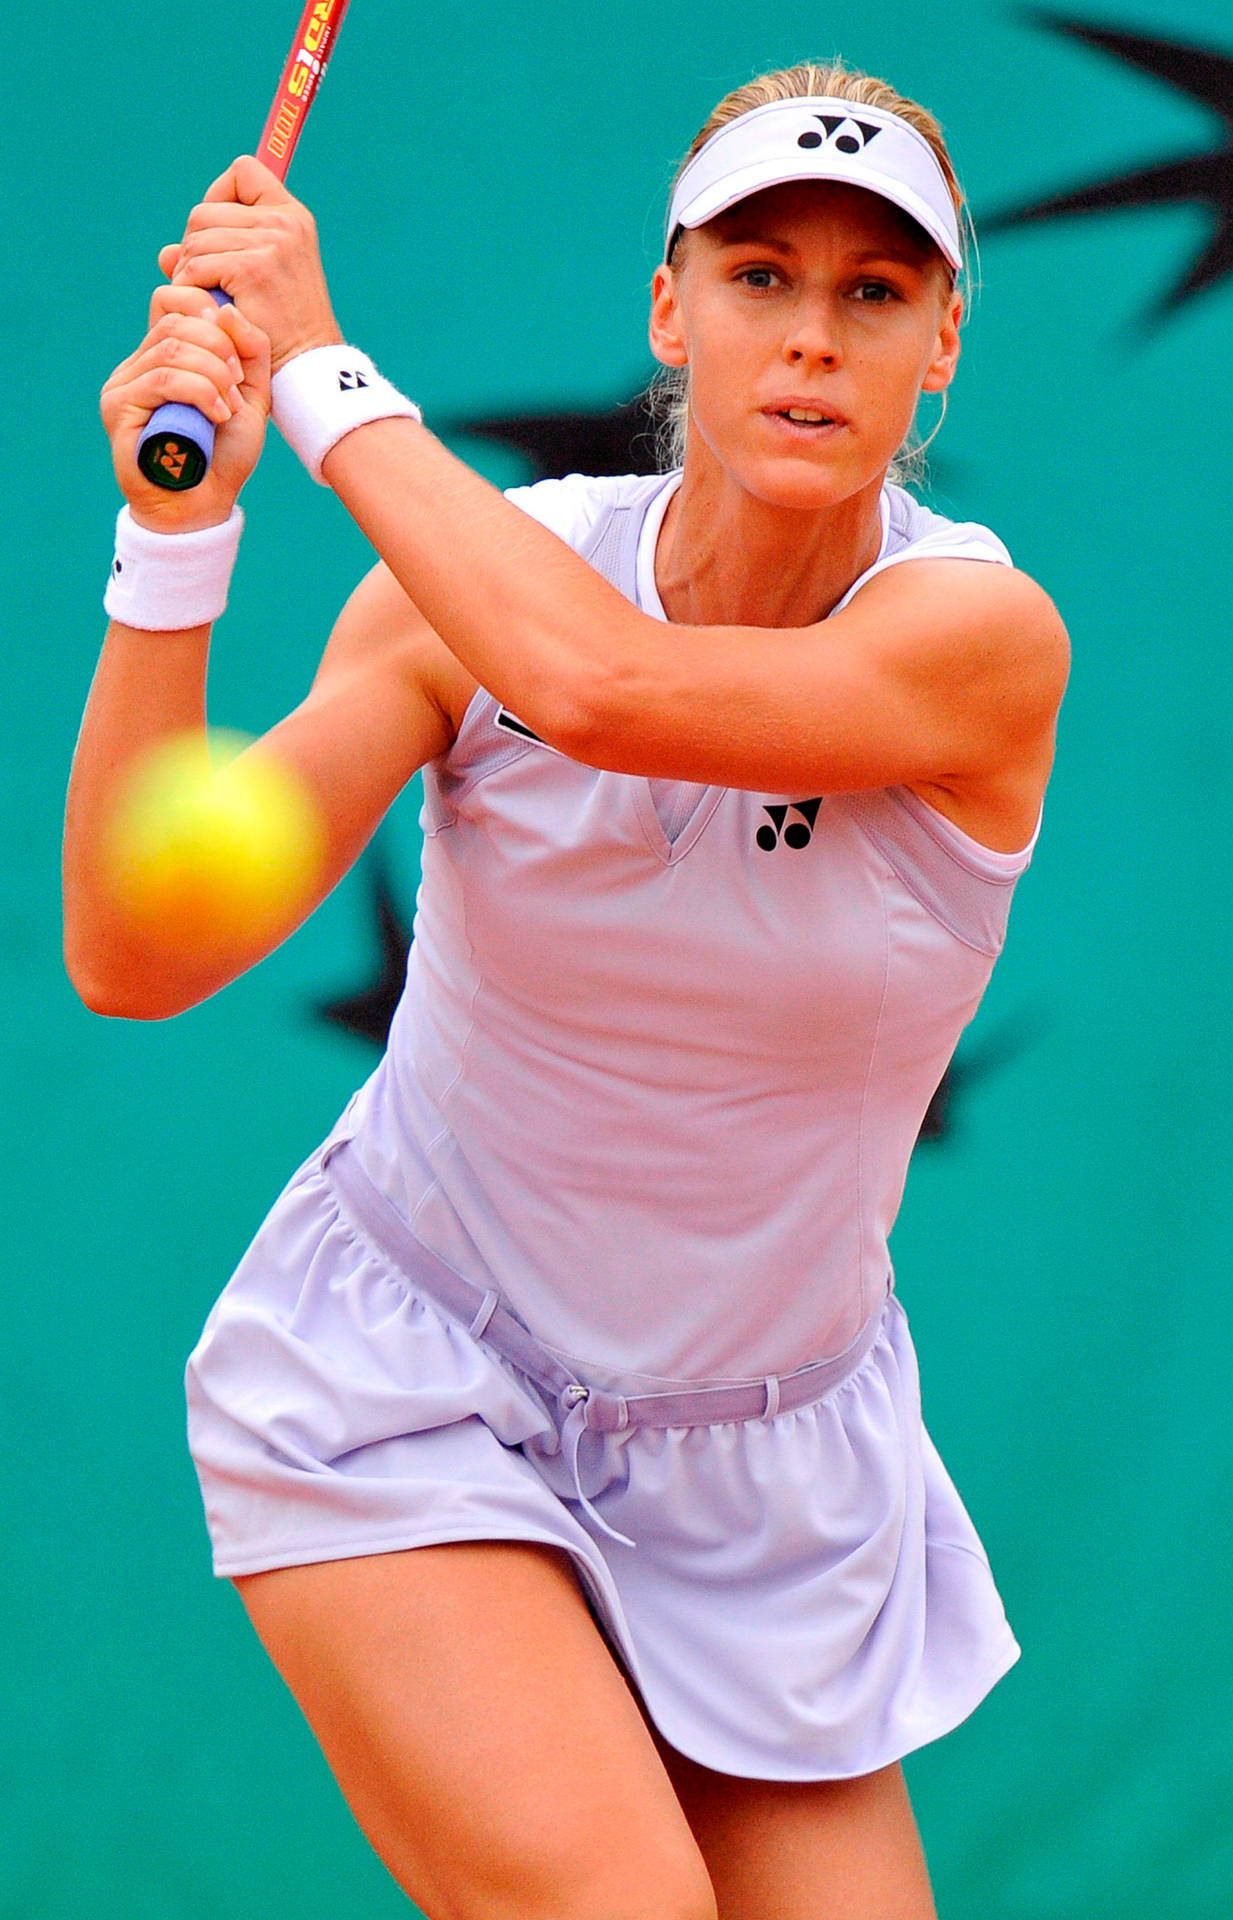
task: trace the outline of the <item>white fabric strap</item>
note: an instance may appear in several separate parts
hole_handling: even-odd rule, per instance
[[[239,506],[234,505],[228,520],[212,527],[181,533],[158,533],[138,525],[126,504],[117,516],[115,553],[103,605],[110,618],[132,628],[154,631],[175,631],[213,623],[223,614],[245,518]]]
[[[273,377],[271,388],[271,416],[280,433],[320,485],[328,485],[321,474],[324,457],[345,435],[365,424],[384,417],[408,417],[422,422],[422,410],[379,374],[370,357],[348,345],[329,345],[304,351],[286,363]]]

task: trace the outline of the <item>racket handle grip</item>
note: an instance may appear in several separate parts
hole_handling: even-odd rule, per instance
[[[137,463],[141,472],[153,484],[166,490],[181,491],[196,487],[204,479],[213,458],[216,425],[195,406],[182,403],[166,403],[154,411],[142,433],[137,449]],[[211,289],[211,298],[221,307],[230,304],[230,296],[221,289]]]

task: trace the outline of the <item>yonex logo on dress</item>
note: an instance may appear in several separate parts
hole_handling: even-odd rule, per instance
[[[339,385],[341,391],[354,390],[368,387],[368,382],[362,372],[357,371],[353,373],[339,371]]]
[[[811,130],[799,135],[798,145],[803,148],[816,148],[831,140],[838,151],[851,155],[861,152],[881,130],[879,126],[862,122],[846,116],[815,114],[814,118],[820,120],[826,130],[825,136]]]
[[[763,811],[769,816],[770,824],[765,823],[757,829],[756,844],[765,851],[773,851],[782,839],[784,844],[792,848],[801,849],[809,845],[822,796],[796,803],[764,806]],[[789,811],[802,817],[784,824]]]

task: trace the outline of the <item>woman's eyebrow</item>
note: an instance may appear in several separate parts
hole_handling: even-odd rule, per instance
[[[749,229],[728,236],[720,241],[720,245],[726,247],[745,245],[756,245],[785,254],[796,252],[795,247],[791,243],[762,233],[754,229]]]
[[[863,249],[853,256],[859,265],[872,261],[892,261],[918,268],[923,264],[921,251],[908,245],[902,246],[890,243]],[[720,248],[730,248],[749,245],[786,255],[796,253],[797,249],[791,242],[749,228],[720,240]]]
[[[923,251],[909,246],[899,247],[892,244],[866,249],[856,256],[860,263],[883,260],[891,261],[915,267],[921,267],[924,263]]]

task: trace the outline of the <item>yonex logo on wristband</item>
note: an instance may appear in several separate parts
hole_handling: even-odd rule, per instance
[[[826,127],[825,141],[832,141],[838,151],[851,155],[861,152],[881,130],[879,126],[859,121],[849,116],[817,114],[813,115]],[[799,135],[797,144],[802,148],[811,149],[824,145],[824,136],[811,131]]]
[[[297,354],[274,374],[271,384],[271,418],[318,484],[327,485],[322,468],[324,458],[339,440],[374,420],[390,417],[405,417],[421,422],[421,410],[382,377],[368,356],[352,344],[338,343]]]
[[[821,800],[821,796],[796,803],[763,806],[763,810],[769,817],[769,824],[765,823],[758,828],[755,842],[762,850],[773,851],[781,841],[790,848],[802,849],[810,843]],[[800,818],[784,824],[789,812],[800,815]]]

